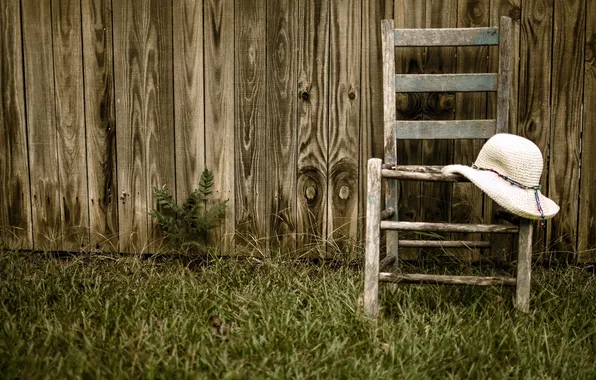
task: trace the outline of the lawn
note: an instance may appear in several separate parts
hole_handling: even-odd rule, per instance
[[[581,379],[596,378],[596,278],[591,267],[537,268],[533,276],[532,311],[528,316],[512,310],[512,289],[426,286],[382,286],[381,318],[375,323],[364,318],[357,302],[362,289],[362,268],[357,261],[315,263],[284,258],[248,259],[212,259],[206,262],[93,255],[59,258],[34,253],[0,252],[0,377],[5,378],[348,378],[378,379],[401,378],[564,378]],[[490,268],[469,267],[469,271],[494,271]]]

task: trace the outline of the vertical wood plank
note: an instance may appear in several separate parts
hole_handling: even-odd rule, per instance
[[[550,164],[548,184],[548,196],[560,205],[560,211],[547,226],[547,239],[549,250],[567,253],[576,251],[576,232],[578,217],[580,134],[581,127],[584,71],[585,28],[585,9],[583,1],[575,0],[564,1],[556,0],[554,14],[553,56],[566,58],[553,60],[552,75],[552,83],[551,114],[552,128],[550,136]]]
[[[330,7],[330,84],[328,180],[328,215],[327,240],[341,251],[352,249],[357,237],[358,172],[358,158],[360,126],[360,95],[361,25],[362,21],[360,8],[355,0],[332,0]]]
[[[450,213],[452,183],[430,182],[422,182],[421,187],[420,217],[422,221],[431,222],[444,222],[449,220],[451,212]],[[426,28],[457,28],[457,13],[458,5],[457,0],[426,0]],[[455,118],[455,93],[430,93],[425,95],[423,119],[430,120],[449,120]],[[455,47],[428,47],[425,53],[424,74],[433,74],[454,73],[456,66]],[[449,140],[422,140],[422,165],[446,165],[452,163],[453,157],[453,142]],[[441,253],[436,250],[432,253]]]
[[[63,250],[70,251],[77,251],[88,247],[89,241],[89,209],[86,156],[86,142],[84,104],[82,54],[81,8],[79,0],[52,0],[52,19],[56,117],[61,204],[61,215],[63,226]]]
[[[296,247],[297,196],[296,192],[297,166],[297,121],[296,117],[297,99],[295,92],[297,84],[297,38],[300,28],[298,24],[298,2],[289,0],[268,0],[267,6],[267,129],[270,133],[271,157],[270,155],[267,182],[269,186],[269,201],[271,205],[271,215],[269,219],[269,227],[272,248],[280,247],[284,252],[293,252]]]
[[[297,227],[300,247],[306,250],[320,248],[324,250],[327,233],[327,163],[329,122],[328,117],[328,90],[329,80],[328,76],[329,52],[329,1],[299,0],[299,22],[301,26],[298,44],[298,111],[298,175],[297,182],[298,210]]]
[[[85,111],[88,187],[90,226],[90,244],[93,249],[114,253],[118,248],[118,223],[116,170],[116,142],[114,89],[112,23],[111,0],[81,0],[82,13]]]
[[[509,104],[509,124],[508,133],[517,134],[519,86],[519,61],[521,2],[520,0],[490,0],[490,26],[500,27],[500,20],[501,16],[509,16],[512,20],[512,40],[511,42],[512,48],[510,72],[509,71],[511,85],[509,95],[510,99]],[[502,235],[494,234],[490,236],[491,244],[490,255],[494,260],[511,259],[510,255],[516,244],[511,235]],[[486,222],[503,223],[504,221],[497,216],[497,212],[504,209],[487,196],[484,196],[484,217]],[[498,72],[500,54],[498,46],[491,46],[489,49],[489,71],[494,72]],[[488,118],[497,118],[496,114],[497,98],[494,93],[488,93],[487,106]]]
[[[236,126],[235,132],[236,160],[236,234],[238,239],[236,243],[251,245],[257,243],[258,248],[265,246],[268,233],[268,219],[271,213],[271,205],[267,196],[268,184],[266,180],[267,176],[269,153],[269,145],[266,116],[266,0],[260,0],[252,2],[236,2],[235,7],[235,61],[236,93],[235,114]]]
[[[177,202],[182,203],[193,190],[198,188],[201,174],[205,167],[204,91],[203,78],[204,73],[203,56],[203,0],[173,0],[173,18],[174,100],[174,115],[176,158],[176,196]]]
[[[519,120],[516,133],[534,142],[542,150],[545,170],[542,175],[541,184],[545,192],[547,188],[548,138],[551,128],[550,105],[551,71],[552,49],[553,8],[554,1],[550,0],[525,0],[523,5],[524,11],[521,16],[520,45],[519,92],[518,106],[519,114]],[[544,248],[545,230],[538,227],[534,234],[534,249],[541,252]],[[516,124],[512,124],[513,129]]]
[[[532,246],[533,222],[527,219],[521,219],[519,228],[518,245],[517,273],[516,278],[517,282],[516,287],[516,294],[515,307],[522,312],[528,313],[530,304],[531,273],[532,261]]]
[[[471,183],[458,183],[453,185],[452,221],[459,223],[483,223],[483,196],[481,191]],[[489,25],[489,0],[459,0],[458,7],[458,27],[484,27]],[[486,93],[457,93],[456,98],[456,119],[460,120],[473,119],[487,119]],[[485,45],[481,47],[461,47],[457,49],[457,72],[462,73],[488,72],[488,49]],[[484,142],[477,140],[455,140],[454,145],[454,163],[470,165],[474,162]],[[480,239],[480,234],[454,234],[454,238],[460,240],[476,240]],[[465,251],[468,259],[478,259],[480,253],[477,249]]]
[[[213,238],[220,240],[224,247],[230,247],[233,243],[233,239],[235,227],[235,168],[234,111],[235,107],[234,98],[234,40],[235,36],[234,17],[234,0],[205,0],[204,11],[204,34],[205,98],[205,166],[214,173],[214,198],[219,201],[228,200],[228,205],[226,209],[222,226],[216,229]]]
[[[0,187],[0,246],[9,249],[33,249],[31,218],[31,198],[29,179],[29,170],[24,92],[21,29],[21,12],[19,0],[6,0],[0,6],[0,152]]]
[[[381,188],[381,171],[382,159],[371,159],[368,164],[367,179],[367,211],[365,264],[364,285],[364,314],[370,318],[376,318],[379,308],[379,284],[380,236]]]
[[[401,221],[420,221],[420,207],[421,181],[399,181],[397,185],[398,201],[398,207],[396,218]],[[395,28],[424,28],[426,24],[426,1],[422,2],[415,0],[395,0],[394,7]],[[419,120],[424,118],[424,109],[425,95],[421,93],[399,93],[397,97],[397,106],[396,118],[400,120]],[[420,74],[424,72],[424,47],[414,47],[410,48],[400,48],[396,50],[396,73],[405,74]],[[398,165],[422,165],[422,142],[418,140],[400,140],[396,142],[397,160]],[[404,248],[399,250],[399,258],[408,260],[415,259],[418,253],[418,249]],[[399,232],[400,239],[408,239],[416,237],[406,232]],[[391,235],[387,235],[388,243],[388,252],[394,251],[389,241]]]
[[[160,187],[165,185],[175,193],[175,177],[173,116],[172,42],[172,13],[171,2],[166,7],[158,0],[131,1],[126,0],[113,2],[115,43],[114,52],[115,60],[117,135],[118,188],[119,203],[120,252],[145,252],[157,249],[161,239],[147,213],[157,206],[150,186]]]
[[[582,156],[579,221],[578,226],[578,245],[579,261],[584,262],[596,262],[596,224],[596,147],[594,143],[596,139],[596,107],[592,106],[596,103],[596,1],[586,1],[586,35],[584,73],[584,96],[582,146]]]
[[[372,0],[362,2],[362,45],[360,122],[359,175],[359,200],[358,221],[359,241],[364,241],[365,231],[365,225],[364,218],[366,214],[367,194],[365,177],[367,179],[367,161],[372,157],[383,158],[384,127],[383,120],[383,88],[382,67],[381,26],[380,19],[393,19],[393,1]]]
[[[397,154],[394,124],[397,117],[396,102],[395,83],[394,79],[396,70],[395,55],[395,24],[394,20],[382,20],[381,25],[383,91],[383,160],[386,165],[397,165]],[[396,210],[391,217],[392,221],[397,221],[398,217],[399,201],[398,188],[399,182],[391,180],[382,181],[384,185],[384,208]],[[392,257],[396,267],[398,264],[398,235],[397,231],[386,231],[385,235],[386,251],[387,256]]]
[[[51,22],[51,4],[49,0],[22,0],[21,5],[23,35],[27,122],[31,187],[33,234],[34,250],[62,250],[62,223],[60,207],[60,188],[58,168],[54,75]]]

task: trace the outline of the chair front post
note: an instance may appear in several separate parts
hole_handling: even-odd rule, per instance
[[[367,199],[366,218],[365,274],[364,285],[364,312],[367,317],[372,318],[376,318],[379,308],[379,296],[378,292],[379,284],[380,237],[381,207],[381,175],[382,159],[373,158],[368,161]]]

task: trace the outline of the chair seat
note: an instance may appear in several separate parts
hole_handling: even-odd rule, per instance
[[[427,166],[405,165],[384,165],[381,174],[383,178],[406,180],[428,181],[449,182],[470,182],[467,178],[457,173],[445,174],[441,172],[443,166]]]

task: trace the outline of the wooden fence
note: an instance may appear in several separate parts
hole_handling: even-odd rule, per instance
[[[397,27],[465,27],[497,25],[500,14],[514,18],[516,52],[511,131],[533,139],[545,155],[544,192],[561,204],[561,213],[538,234],[534,249],[580,253],[583,260],[596,258],[596,2],[589,0],[98,0],[2,0],[0,7],[0,152],[0,242],[7,247],[76,251],[84,249],[130,252],[158,250],[159,233],[147,213],[156,205],[150,186],[168,186],[179,200],[196,187],[203,168],[214,171],[216,199],[230,199],[223,225],[216,234],[229,244],[267,244],[295,250],[331,241],[342,246],[361,239],[366,193],[366,160],[383,154],[380,43],[380,19],[395,18]],[[402,187],[400,218],[405,220],[428,219],[477,220],[490,215],[478,191],[468,185],[408,184]],[[479,94],[448,95],[424,94],[397,97],[399,113],[407,118],[477,118],[492,114],[492,98]],[[401,69],[408,72],[462,72],[494,67],[494,52],[483,49],[407,49]],[[405,163],[471,163],[483,142],[421,141],[400,144],[400,160]],[[438,201],[443,194],[453,202]]]

